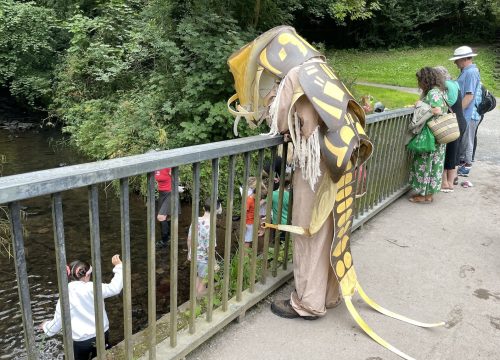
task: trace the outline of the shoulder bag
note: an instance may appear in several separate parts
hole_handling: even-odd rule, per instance
[[[460,135],[460,132],[456,115],[451,109],[443,94],[441,94],[443,99],[451,112],[434,117],[433,119],[427,122],[428,127],[429,127],[433,134],[437,143],[442,144],[446,144],[458,139]]]
[[[433,117],[432,110],[430,105],[422,101],[418,101],[415,108],[411,121],[408,125],[408,129],[411,133],[415,134],[419,134],[422,130],[427,121]]]
[[[435,151],[435,139],[433,134],[427,125],[424,126],[420,133],[414,136],[411,140],[407,145],[407,149],[411,152],[419,154],[422,153],[426,153]]]

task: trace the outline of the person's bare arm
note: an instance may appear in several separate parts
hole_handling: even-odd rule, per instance
[[[442,111],[440,107],[432,107],[431,110],[434,115],[438,115],[442,114]]]
[[[468,93],[463,97],[462,102],[462,109],[464,109],[465,110],[469,105],[473,99],[473,94]]]

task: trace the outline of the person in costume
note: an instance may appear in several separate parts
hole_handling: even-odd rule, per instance
[[[326,62],[325,57],[302,38],[290,26],[279,26],[268,31],[236,52],[229,58],[228,63],[235,80],[236,93],[228,101],[228,109],[236,118],[234,127],[236,131],[240,119],[244,118],[250,127],[254,128],[265,120],[270,127],[270,135],[286,134],[293,144],[293,188],[292,225],[265,224],[266,227],[293,232],[294,272],[295,288],[289,299],[274,301],[271,308],[274,313],[285,318],[302,318],[310,321],[325,315],[326,309],[338,305],[342,296],[351,315],[367,334],[380,344],[407,359],[411,358],[383,340],[361,319],[351,300],[357,291],[370,306],[387,315],[424,327],[439,326],[445,323],[424,324],[391,312],[379,306],[365,294],[357,280],[350,249],[350,238],[354,214],[354,202],[356,191],[356,172],[372,154],[373,146],[364,130],[366,114]]]

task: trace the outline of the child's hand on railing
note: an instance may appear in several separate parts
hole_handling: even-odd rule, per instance
[[[47,320],[46,320],[42,322],[38,327],[39,330],[43,331],[44,325],[49,321]]]
[[[119,255],[117,254],[113,256],[111,261],[114,266],[121,264],[122,264],[122,260],[121,262]]]

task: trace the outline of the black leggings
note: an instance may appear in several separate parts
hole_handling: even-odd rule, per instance
[[[74,357],[75,360],[88,360],[92,359],[97,356],[96,343],[96,337],[90,339],[82,341],[73,341]],[[105,331],[105,348],[108,349],[110,348],[109,343],[109,331]]]
[[[477,145],[477,134],[479,126],[483,120],[484,119],[484,115],[482,115],[475,132],[473,148],[472,160],[476,159],[475,158],[476,149]]]

